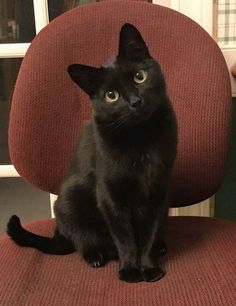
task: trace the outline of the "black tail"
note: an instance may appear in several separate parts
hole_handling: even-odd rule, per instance
[[[53,238],[45,237],[37,235],[26,230],[22,226],[20,220],[17,215],[13,215],[9,220],[7,226],[7,233],[18,245],[26,247],[30,247],[35,248],[45,253],[52,254],[65,255],[71,253],[75,251],[73,244],[69,241],[63,236],[56,231]]]

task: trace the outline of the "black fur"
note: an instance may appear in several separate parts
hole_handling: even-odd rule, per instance
[[[89,95],[93,108],[93,116],[81,135],[67,175],[60,189],[59,196],[55,204],[56,226],[56,232],[53,238],[41,237],[31,233],[22,228],[18,217],[12,216],[8,224],[8,233],[16,243],[22,246],[34,247],[46,253],[57,254],[67,254],[74,251],[78,251],[89,265],[96,267],[100,267],[110,260],[119,259],[120,268],[119,273],[120,279],[130,282],[147,281],[155,281],[161,278],[164,274],[158,263],[158,255],[166,253],[166,246],[164,240],[164,232],[166,219],[168,212],[168,201],[169,181],[176,154],[177,138],[177,127],[176,118],[166,91],[164,78],[159,65],[150,55],[147,47],[141,35],[135,27],[127,23],[121,28],[118,56],[102,67],[98,68],[76,64],[69,66],[68,71],[72,79]],[[135,83],[134,76],[140,69],[147,72],[147,79],[141,84]],[[119,94],[119,99],[115,102],[106,102],[104,93],[116,90]]]

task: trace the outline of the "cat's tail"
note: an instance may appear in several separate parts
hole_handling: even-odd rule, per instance
[[[75,251],[73,244],[63,236],[56,231],[53,238],[46,237],[37,235],[28,231],[22,227],[19,217],[13,214],[9,220],[7,226],[7,232],[11,239],[21,246],[35,248],[45,253],[52,254],[64,255],[69,254]]]

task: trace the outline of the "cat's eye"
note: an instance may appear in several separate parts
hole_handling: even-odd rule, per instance
[[[106,92],[105,96],[105,100],[110,103],[116,102],[119,98],[119,93],[116,91],[108,91],[110,92]]]
[[[147,77],[147,75],[148,75],[146,70],[139,70],[139,71],[135,73],[134,78],[135,83],[140,84],[146,81]]]

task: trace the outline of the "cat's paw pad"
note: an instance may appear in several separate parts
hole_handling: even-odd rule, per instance
[[[160,267],[156,267],[152,268],[144,268],[142,272],[143,279],[148,282],[152,282],[157,281],[163,277],[165,273]]]
[[[143,280],[143,278],[140,272],[137,268],[124,268],[119,271],[119,279],[128,282],[139,282]]]
[[[163,241],[158,241],[157,244],[157,255],[160,256],[165,255],[167,252],[167,246],[165,242]]]
[[[101,267],[105,265],[106,261],[105,257],[101,252],[93,250],[93,251],[86,252],[83,256],[85,261],[92,267],[97,268]]]

